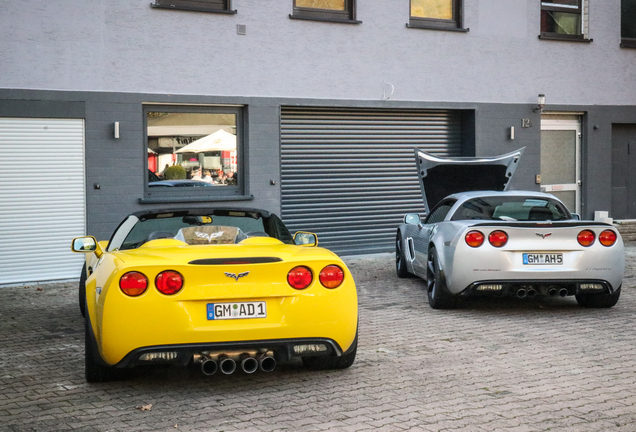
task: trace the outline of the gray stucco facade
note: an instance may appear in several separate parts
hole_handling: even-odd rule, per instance
[[[232,0],[235,15],[153,9],[147,0],[99,2],[95,0],[44,3],[34,0],[17,2],[0,0],[0,117],[84,118],[85,124],[87,233],[106,239],[125,214],[145,208],[216,204],[216,200],[144,202],[145,145],[143,104],[223,105],[244,107],[244,197],[221,203],[281,211],[280,152],[281,106],[392,109],[446,109],[462,111],[462,152],[467,155],[493,155],[527,147],[511,188],[538,190],[534,175],[540,173],[541,113],[534,110],[539,92],[547,96],[546,112],[579,114],[582,120],[581,167],[581,209],[585,218],[611,208],[612,124],[636,124],[636,50],[620,48],[620,0],[589,0],[589,43],[539,40],[540,1],[528,0],[465,0],[463,26],[470,31],[454,32],[407,28],[409,1],[358,0],[355,24],[290,20],[292,0]],[[113,122],[120,122],[120,139],[113,138]],[[237,35],[237,24],[245,25],[246,35]],[[515,127],[515,139],[510,139],[510,127]],[[387,100],[388,84],[394,89]]]

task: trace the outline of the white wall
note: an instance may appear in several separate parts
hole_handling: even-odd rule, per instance
[[[150,0],[59,0],[51,3],[38,0],[0,0],[0,88],[22,89],[88,90],[185,94],[376,100],[382,99],[384,80],[396,86],[392,100],[515,103],[534,103],[537,93],[545,93],[549,104],[598,104],[633,105],[636,101],[636,49],[620,49],[620,0],[590,0],[590,43],[539,41],[540,0],[464,0],[466,33],[407,29],[409,0],[357,0],[359,25],[339,24],[289,19],[292,0],[232,0],[236,15],[174,11],[150,8]],[[246,24],[247,35],[237,35],[236,24]]]

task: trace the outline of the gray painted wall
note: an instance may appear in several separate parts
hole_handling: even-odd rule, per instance
[[[0,88],[72,90],[170,94],[197,94],[223,96],[315,98],[347,100],[381,100],[385,81],[396,86],[392,100],[498,103],[533,103],[538,93],[546,93],[548,104],[582,105],[633,105],[636,100],[636,50],[620,48],[620,0],[590,0],[589,23],[591,43],[558,42],[539,40],[540,0],[465,0],[464,27],[471,29],[466,33],[407,28],[409,0],[358,0],[357,25],[290,20],[292,0],[233,0],[234,15],[163,10],[150,7],[150,0],[68,0],[55,2],[0,0]],[[237,35],[236,24],[246,24],[247,35]]]
[[[428,103],[385,101],[378,103],[371,101],[269,98],[211,97],[192,95],[163,95],[93,92],[70,92],[11,90],[0,90],[0,117],[59,117],[84,118],[86,122],[86,176],[88,232],[100,238],[107,238],[118,223],[128,213],[153,207],[173,208],[184,204],[140,204],[138,199],[143,198],[145,153],[142,102],[219,104],[238,104],[247,106],[248,191],[254,198],[249,201],[223,202],[228,204],[263,208],[280,214],[280,105],[293,105],[375,108],[417,108],[421,109],[446,108],[474,111],[474,121],[467,119],[465,142],[471,155],[473,143],[476,155],[495,155],[526,147],[524,156],[511,185],[512,189],[539,190],[533,179],[539,171],[540,114],[533,111],[533,106],[520,104]],[[595,210],[611,210],[611,125],[615,123],[636,123],[636,107],[612,106],[569,106],[557,106],[557,110],[585,112],[583,128],[583,214],[590,218]],[[113,139],[112,125],[114,121],[120,121],[121,139]],[[521,118],[529,118],[533,125],[528,128],[521,128]],[[515,126],[515,140],[509,140],[509,129]],[[199,206],[216,203],[212,202],[185,204]],[[100,184],[101,190],[94,189],[94,184]]]

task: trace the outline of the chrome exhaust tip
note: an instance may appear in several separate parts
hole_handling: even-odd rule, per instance
[[[550,297],[554,297],[558,295],[558,289],[555,287],[550,287],[548,290],[548,294]]]
[[[236,362],[232,359],[230,358],[226,355],[220,355],[218,359],[218,364],[220,369],[223,374],[229,375],[235,372],[236,368]]]
[[[529,298],[533,298],[537,295],[537,291],[534,289],[532,288],[527,290],[527,297]]]
[[[565,288],[561,288],[558,293],[560,297],[566,297],[569,293],[567,289]]]
[[[258,359],[258,363],[261,370],[261,371],[266,372],[271,372],[275,369],[276,365],[276,361],[273,356],[269,355],[263,355]]]
[[[522,288],[523,289],[519,289],[516,294],[518,298],[525,298],[527,294],[527,292],[526,290]]]
[[[201,369],[202,373],[209,376],[213,375],[217,372],[218,368],[217,362],[214,360],[209,358],[205,358],[205,359],[201,361]]]
[[[242,354],[240,357],[240,364],[242,371],[249,374],[253,373],[257,371],[259,367],[259,363],[257,359],[247,354]]]

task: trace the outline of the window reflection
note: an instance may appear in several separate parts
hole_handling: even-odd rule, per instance
[[[310,8],[331,10],[345,11],[345,0],[295,0],[295,7]]]
[[[226,186],[236,184],[238,176],[237,143],[236,135],[237,115],[229,113],[198,113],[147,111],[147,141],[149,187],[155,188],[160,187]]]
[[[439,19],[453,19],[453,0],[411,0],[411,16],[413,17]]]

